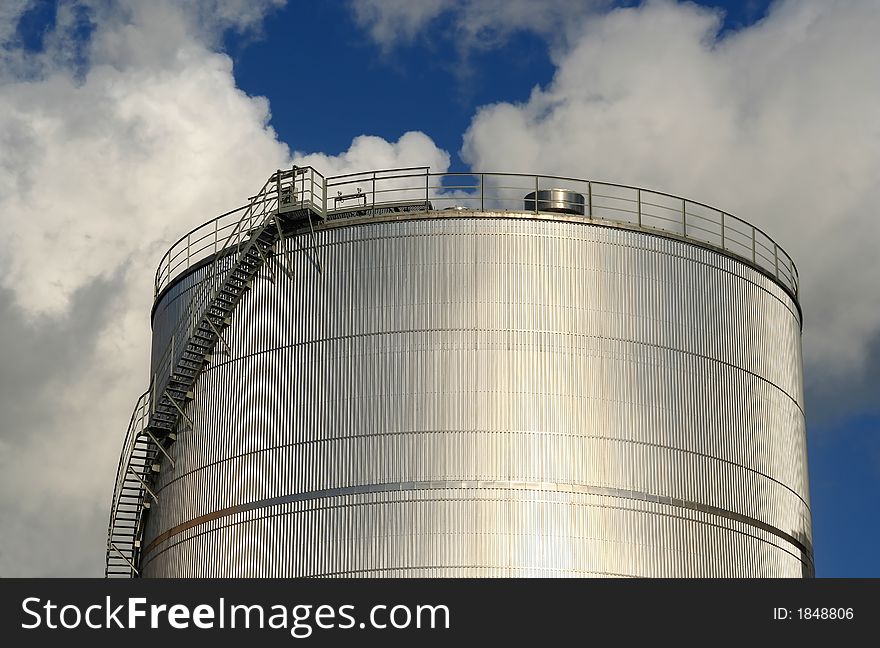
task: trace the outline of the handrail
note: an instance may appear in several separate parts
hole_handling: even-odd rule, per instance
[[[251,198],[247,204],[228,211],[191,230],[179,238],[164,254],[157,268],[154,287],[156,295],[177,276],[204,259],[214,257],[221,251],[226,250],[233,239],[240,239],[246,225],[252,226],[256,208],[263,207],[277,200],[280,192],[290,190],[299,197],[299,201],[323,214],[325,189],[324,178],[310,167],[295,167],[272,175],[257,194]]]
[[[111,560],[117,555],[134,569],[135,551],[134,541],[139,523],[143,502],[140,498],[136,501],[128,503],[127,512],[132,513],[137,511],[133,526],[124,527],[131,530],[132,544],[130,548],[131,556],[127,558],[113,541],[114,536],[122,530],[117,529],[118,519],[121,509],[124,486],[132,468],[135,448],[139,439],[144,435],[149,421],[150,407],[150,390],[139,397],[132,413],[120,455],[111,503],[107,539],[107,555],[105,563],[105,575],[110,577]],[[146,456],[141,458],[145,462]]]
[[[338,179],[359,176],[366,174],[372,174],[389,173],[414,170],[423,170],[426,172],[431,168],[428,166],[413,166],[411,167],[387,168],[385,169],[371,170],[364,172],[355,172],[333,176],[328,176],[327,179]],[[419,174],[417,175],[421,176],[424,174]]]
[[[425,203],[425,210],[441,211],[444,204],[479,212],[541,213],[540,201],[532,201],[534,208],[524,208],[524,194],[558,187],[584,195],[586,221],[608,221],[651,232],[673,236],[723,251],[758,268],[773,278],[797,301],[799,294],[799,278],[794,260],[763,230],[718,208],[672,194],[630,185],[563,176],[552,176],[521,173],[475,172],[431,173],[428,167],[406,167],[397,169],[385,169],[323,177],[313,170],[312,178],[299,180],[295,174],[290,184],[319,217],[329,220],[377,216],[377,207],[415,200]],[[244,206],[225,213],[191,230],[173,244],[162,258],[156,273],[155,292],[156,296],[177,277],[194,265],[223,251],[221,236],[246,219],[238,217]],[[340,204],[354,197],[363,202],[357,209]]]
[[[153,363],[153,403],[158,403],[176,362],[192,333],[203,316],[202,310],[212,299],[211,294],[219,288],[231,267],[221,259],[218,253],[232,251],[239,253],[253,230],[275,214],[279,207],[279,197],[289,189],[296,196],[295,205],[302,203],[307,205],[316,204],[313,187],[306,187],[307,182],[314,185],[314,170],[310,167],[295,168],[273,173],[247,206],[226,212],[223,217],[233,216],[235,220],[220,227],[217,218],[210,222],[209,229],[213,234],[212,252],[195,256],[206,247],[193,249],[192,234],[205,227],[197,228],[178,241],[186,241],[186,266],[182,271],[191,266],[195,259],[212,259],[211,264],[206,275],[196,288],[197,293],[189,300],[187,310],[178,320],[176,327],[170,334],[168,343],[162,353]],[[156,276],[167,281],[174,276],[172,271],[176,267],[183,267],[183,261],[174,266],[171,261],[182,253],[178,244],[177,252],[173,246],[162,259],[168,272],[162,275],[163,265]],[[157,281],[156,288],[157,294],[163,284]],[[321,176],[320,180],[322,196],[324,181]],[[200,236],[197,241],[206,237]]]

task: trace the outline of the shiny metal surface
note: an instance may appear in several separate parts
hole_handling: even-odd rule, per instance
[[[585,200],[582,194],[564,189],[554,188],[546,190],[533,191],[525,195],[524,204],[525,211],[540,211],[560,213],[567,213],[583,215],[585,211]]]
[[[640,231],[522,212],[433,212],[316,226],[314,251],[308,230],[287,240],[276,267],[288,266],[292,276],[259,274],[223,333],[231,346],[229,357],[217,355],[197,383],[186,411],[194,426],[180,431],[154,484],[159,500],[147,515],[140,567],[144,576],[800,576],[813,574],[798,306],[785,286],[755,267],[712,248]],[[205,269],[197,266],[162,291],[154,313],[154,349],[164,349]]]

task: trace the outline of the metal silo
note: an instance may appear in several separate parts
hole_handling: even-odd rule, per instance
[[[579,179],[513,174],[435,174],[420,168],[326,177],[311,167],[276,172],[248,205],[210,221],[182,237],[163,258],[156,276],[150,387],[137,404],[123,450],[113,498],[107,553],[107,574],[129,576],[648,576],[768,577],[813,575],[803,396],[797,273],[790,257],[759,229],[712,207],[658,192]]]

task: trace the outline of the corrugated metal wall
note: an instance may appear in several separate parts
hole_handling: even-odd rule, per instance
[[[233,354],[218,356],[199,380],[189,411],[195,427],[180,434],[157,482],[159,501],[149,515],[142,561],[145,576],[538,576],[575,575],[799,577],[813,573],[798,310],[778,284],[745,264],[699,246],[639,232],[568,222],[501,217],[399,221],[322,229],[316,233],[322,272],[318,272],[309,235],[288,240],[282,263],[291,263],[292,279],[277,269],[274,284],[264,269],[237,310],[226,333]],[[187,294],[205,271],[197,269],[162,295],[154,319],[154,347],[164,347]]]

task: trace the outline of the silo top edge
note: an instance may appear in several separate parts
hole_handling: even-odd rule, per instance
[[[360,223],[429,212],[435,217],[459,217],[465,213],[482,212],[520,217],[531,214],[545,218],[573,216],[576,220],[667,235],[715,250],[749,263],[780,284],[798,304],[799,284],[797,269],[790,255],[760,228],[714,207],[671,194],[623,184],[559,176],[513,173],[479,172],[431,173],[427,166],[379,170],[326,177],[312,167],[295,167],[272,174],[261,191],[244,205],[216,217],[187,232],[168,249],[157,268],[154,294],[157,298],[177,277],[237,243],[258,221],[294,214],[312,223],[343,224],[349,221]]]

